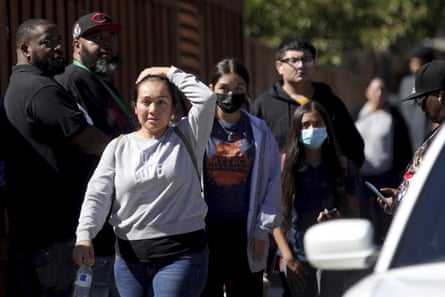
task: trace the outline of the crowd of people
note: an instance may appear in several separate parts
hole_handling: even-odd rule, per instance
[[[88,265],[93,267],[92,297],[183,296],[267,296],[263,279],[278,266],[284,296],[342,296],[348,274],[344,271],[319,271],[308,262],[302,242],[305,233],[312,225],[339,218],[361,217],[371,219],[376,227],[376,242],[382,244],[387,229],[429,145],[440,128],[445,115],[445,61],[433,61],[428,52],[416,50],[424,58],[414,72],[413,91],[401,97],[427,116],[430,131],[416,148],[404,113],[389,103],[384,78],[373,78],[365,90],[365,103],[354,112],[349,112],[344,103],[327,84],[314,81],[316,50],[311,42],[300,37],[285,38],[276,50],[275,69],[280,77],[267,92],[255,98],[249,98],[249,72],[241,61],[231,57],[219,61],[212,67],[208,84],[172,65],[148,67],[138,74],[129,107],[112,82],[119,65],[118,35],[122,27],[104,12],[92,12],[80,17],[73,25],[73,61],[67,66],[61,47],[61,36],[56,25],[48,19],[31,19],[23,22],[16,31],[17,64],[13,67],[2,110],[1,128],[7,141],[1,147],[2,174],[1,187],[7,197],[10,242],[6,283],[6,296],[72,296],[75,274],[79,266]],[[388,196],[388,205],[364,188],[363,181],[370,181]]]

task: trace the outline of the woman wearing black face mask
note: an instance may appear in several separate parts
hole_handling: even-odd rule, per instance
[[[202,296],[223,296],[225,290],[227,297],[242,296],[255,296],[262,297],[263,284],[262,277],[266,265],[269,243],[269,233],[283,221],[280,208],[281,194],[280,161],[278,146],[266,123],[245,111],[242,107],[247,104],[247,92],[249,77],[246,68],[236,59],[226,59],[219,62],[211,72],[209,87],[217,94],[217,107],[211,135],[207,145],[204,161],[204,196],[209,208],[206,220],[206,226],[209,243],[209,271],[207,283]]]

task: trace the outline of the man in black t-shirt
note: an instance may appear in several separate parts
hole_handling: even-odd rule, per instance
[[[75,101],[65,89],[54,80],[53,76],[63,71],[65,62],[61,48],[61,37],[55,24],[47,19],[32,19],[22,23],[17,30],[16,39],[17,64],[13,69],[5,97],[5,107],[8,123],[5,137],[8,141],[2,143],[5,147],[5,174],[9,195],[8,205],[10,244],[10,251],[8,277],[8,296],[70,296],[75,272],[75,267],[71,254],[80,207],[88,164],[85,160],[90,156],[99,156],[110,139],[88,123],[84,115],[79,109]]]
[[[118,34],[122,27],[113,21],[111,17],[101,12],[93,12],[80,17],[73,25],[73,63],[65,68],[64,72],[59,75],[55,76],[56,80],[64,86],[76,99],[88,115],[94,126],[110,137],[115,137],[122,133],[127,133],[136,130],[136,122],[133,118],[133,114],[119,95],[118,91],[112,83],[112,77],[118,66]],[[93,267],[93,283],[90,291],[93,296],[97,294],[102,296],[104,291],[108,297],[118,296],[117,290],[115,286],[113,269],[115,252],[114,248],[115,236],[110,224],[106,223],[104,227],[93,241],[95,249],[95,263]],[[91,158],[91,173],[95,168],[99,158]]]
[[[110,16],[100,12],[93,12],[78,18],[73,27],[73,63],[67,66],[64,72],[55,76],[56,80],[64,86],[75,98],[87,112],[96,127],[108,135],[114,137],[122,133],[134,131],[136,127],[134,115],[120,95],[112,82],[112,76],[117,69],[119,60],[118,49],[118,34],[122,27],[113,21]]]

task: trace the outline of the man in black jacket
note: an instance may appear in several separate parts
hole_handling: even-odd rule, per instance
[[[297,107],[311,100],[314,100],[320,103],[327,109],[330,114],[335,133],[340,146],[341,152],[352,161],[359,169],[364,161],[364,143],[352,120],[350,115],[345,105],[340,98],[333,94],[330,88],[327,84],[318,82],[313,82],[312,77],[315,70],[314,63],[316,55],[316,50],[310,42],[298,37],[292,37],[284,40],[279,46],[275,56],[275,66],[282,79],[274,83],[270,90],[256,98],[251,107],[251,112],[255,115],[265,120],[270,127],[278,143],[281,152],[283,150],[286,142],[287,132],[289,128],[291,117]]]

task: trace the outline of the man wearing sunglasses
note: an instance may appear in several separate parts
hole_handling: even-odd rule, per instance
[[[397,189],[391,188],[382,188],[381,191],[389,197],[389,205],[384,204],[382,198],[377,198],[377,200],[386,213],[394,213],[404,197],[408,188],[410,179],[415,175],[423,159],[423,156],[439,130],[441,129],[443,121],[445,117],[445,61],[433,61],[423,65],[415,72],[415,91],[409,96],[401,101],[409,101],[414,100],[416,104],[420,107],[425,114],[436,126],[426,138],[416,151],[406,170],[401,183]]]

